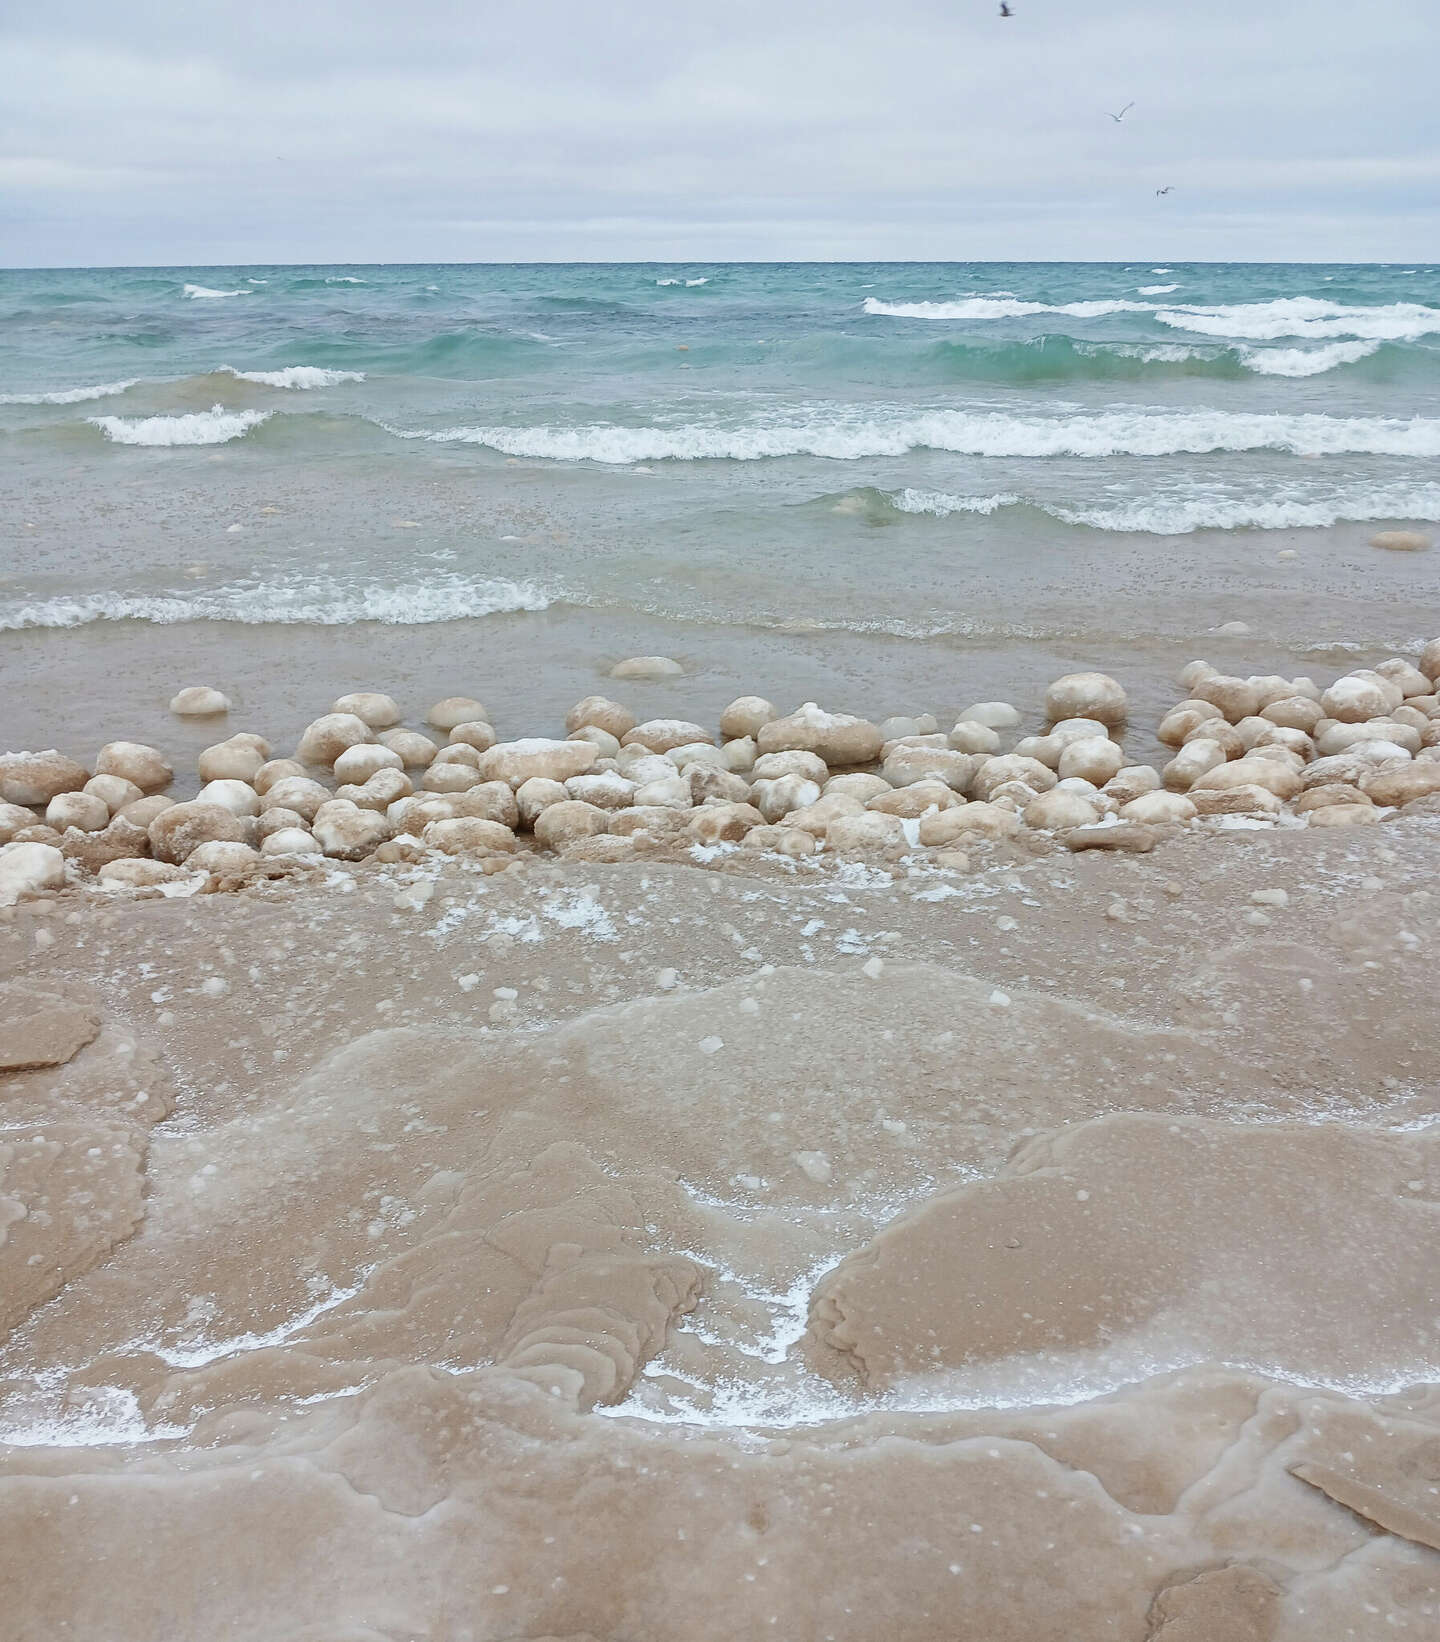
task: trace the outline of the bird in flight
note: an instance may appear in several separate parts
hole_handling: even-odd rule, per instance
[[[1133,100],[1126,104],[1119,113],[1109,113],[1108,117],[1117,123],[1122,123],[1126,115],[1136,104]]]
[[[1005,0],[1001,0],[999,15],[1004,18],[1010,18],[1014,15],[1009,4]]]
[[[1157,197],[1167,195],[1173,191],[1173,185],[1168,185],[1155,190]]]

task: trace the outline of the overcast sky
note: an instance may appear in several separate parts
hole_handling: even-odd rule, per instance
[[[1440,0],[1012,0],[1015,17],[1001,20],[997,0],[669,0],[468,0],[122,0],[11,0],[0,23],[0,262],[13,266],[315,261],[845,259],[1213,259],[1428,260],[1440,257]],[[1105,114],[1137,103],[1119,127]]]

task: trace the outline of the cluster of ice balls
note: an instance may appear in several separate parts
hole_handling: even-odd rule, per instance
[[[874,722],[807,703],[786,714],[758,695],[737,698],[721,714],[717,733],[685,719],[645,720],[606,695],[588,695],[567,713],[564,737],[502,741],[481,701],[451,696],[428,709],[425,732],[403,727],[400,705],[380,691],[349,693],[304,729],[292,757],[278,757],[263,735],[239,731],[205,749],[197,760],[202,790],[190,801],[167,797],[175,770],[157,747],[119,740],[100,749],[92,771],[57,751],[0,754],[0,905],[91,873],[107,888],[155,889],[202,875],[217,881],[323,860],[410,862],[434,853],[467,857],[496,872],[539,850],[596,861],[722,844],[789,857],[935,854],[941,865],[964,865],[959,849],[975,840],[1051,836],[1074,848],[1151,849],[1164,828],[1219,814],[1275,814],[1287,803],[1319,825],[1355,825],[1440,790],[1440,639],[1413,664],[1398,657],[1320,688],[1307,679],[1231,678],[1198,661],[1180,674],[1191,696],[1165,717],[1158,735],[1176,754],[1164,767],[1127,763],[1119,739],[1130,711],[1122,684],[1101,672],[1071,673],[1045,692],[1046,731],[1012,741],[1022,716],[1009,702],[976,702],[945,732],[929,714]],[[221,692],[195,687],[175,696],[173,712],[213,717],[229,710]],[[658,658],[638,658],[653,679]]]

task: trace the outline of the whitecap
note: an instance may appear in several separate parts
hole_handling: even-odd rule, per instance
[[[1245,367],[1259,374],[1299,378],[1321,374],[1339,366],[1357,362],[1374,354],[1383,344],[1379,341],[1360,340],[1338,342],[1312,349],[1298,348],[1279,349],[1241,348],[1240,357]]]
[[[1342,522],[1440,520],[1440,482],[1415,485],[1347,486],[1323,495],[1297,493],[1250,496],[1192,490],[1143,496],[1086,507],[1034,500],[1028,504],[1062,523],[1119,533],[1141,533],[1172,536],[1203,530],[1328,528]],[[984,498],[908,489],[886,494],[886,501],[899,512],[944,518],[957,513],[991,514],[1005,507],[1027,504],[1027,498],[1009,493]]]
[[[1145,296],[1164,295],[1172,293],[1180,288],[1177,284],[1169,284],[1153,285],[1138,287],[1138,294]]]
[[[170,416],[161,415],[128,419],[111,416],[86,418],[89,423],[102,429],[108,439],[119,444],[157,447],[214,445],[242,437],[252,428],[266,421],[273,413],[266,411],[228,411],[219,403],[209,411]]]
[[[805,407],[766,423],[736,426],[702,423],[639,427],[604,424],[569,426],[463,426],[433,431],[402,429],[380,424],[397,437],[441,443],[472,443],[515,457],[625,465],[662,460],[755,460],[804,455],[844,461],[906,454],[922,448],[983,457],[1144,456],[1273,450],[1298,455],[1376,454],[1421,457],[1440,455],[1440,418],[1335,417],[1317,413],[1242,413],[1208,410],[1166,412],[1130,410],[1086,414],[1030,415],[875,405],[855,408]]]
[[[980,320],[1052,314],[1086,319],[1127,312],[1151,313],[1155,311],[1156,304],[1117,300],[1093,300],[1053,305],[1005,296],[980,296],[945,302],[930,301],[891,303],[874,298],[864,298],[863,311],[868,315],[935,320]]]
[[[124,393],[141,379],[129,379],[100,385],[41,392],[0,394],[0,404],[29,405],[64,405],[104,398]]]
[[[365,381],[365,373],[308,366],[291,366],[271,371],[245,371],[226,365],[219,368],[240,380],[261,385],[284,389],[305,390],[329,387],[345,382]]]
[[[1011,492],[985,496],[965,496],[907,487],[897,492],[887,494],[887,499],[898,511],[914,514],[927,514],[942,518],[957,513],[970,513],[988,516],[1003,508],[1019,504],[1023,498]]]
[[[252,294],[249,290],[241,289],[225,291],[187,282],[183,287],[183,295],[188,298],[198,300],[210,300]]]
[[[531,584],[502,579],[440,578],[411,584],[322,578],[226,585],[210,591],[184,590],[152,594],[94,593],[0,603],[0,631],[72,628],[103,621],[140,621],[163,625],[191,622],[339,626],[370,622],[392,625],[418,625],[549,608],[553,595]]]
[[[1140,499],[1124,504],[1085,508],[1047,507],[1043,510],[1065,523],[1116,532],[1180,535],[1202,530],[1287,530],[1309,528],[1329,528],[1340,522],[1367,522],[1383,520],[1440,520],[1440,486],[1431,484],[1408,489],[1381,488],[1369,494],[1355,493],[1316,500],[1206,497]]]
[[[1260,341],[1289,337],[1313,339],[1357,338],[1380,341],[1411,341],[1440,332],[1440,309],[1412,303],[1352,307],[1321,298],[1300,297],[1255,303],[1171,308],[1156,311],[1156,321],[1171,327],[1219,337]]]
[[[352,276],[326,276],[324,283],[329,284],[340,284],[361,285],[369,283],[363,279]]]

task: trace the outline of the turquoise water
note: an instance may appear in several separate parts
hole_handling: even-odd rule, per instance
[[[1131,264],[260,267],[0,272],[0,631],[78,635],[96,625],[189,630],[190,654],[236,627],[267,630],[277,666],[299,654],[281,630],[469,621],[492,636],[522,616],[542,654],[557,610],[589,612],[606,642],[707,631],[878,633],[917,640],[1037,640],[1056,645],[1157,636],[1198,637],[1238,615],[1279,644],[1395,642],[1430,624],[1435,555],[1400,563],[1365,546],[1376,527],[1440,521],[1440,273],[1433,267],[1189,265]]]

